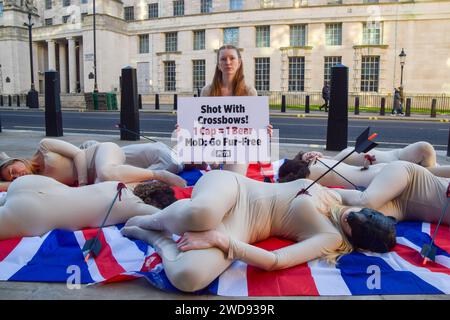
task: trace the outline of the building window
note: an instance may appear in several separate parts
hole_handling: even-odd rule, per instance
[[[304,91],[305,66],[305,58],[303,57],[289,57],[289,74],[288,91]]]
[[[201,13],[211,13],[212,11],[212,0],[201,0]]]
[[[175,61],[165,61],[164,64],[164,73],[165,77],[164,84],[165,91],[176,91],[176,70]]]
[[[337,64],[341,64],[342,62],[342,57],[340,56],[327,56],[325,57],[324,58],[324,82],[330,83],[331,79],[331,68]]]
[[[193,88],[194,90],[203,88],[205,85],[205,60],[193,60]]]
[[[128,6],[130,7],[124,7],[124,19],[127,21],[133,21],[134,19],[134,7],[132,6]]]
[[[362,56],[361,75],[361,91],[366,92],[378,92],[379,84],[379,79],[380,57],[378,56]]]
[[[242,10],[243,8],[243,0],[230,0],[229,5],[230,10]]]
[[[159,15],[158,10],[158,3],[150,3],[148,6],[148,17],[149,19],[153,19],[158,18]]]
[[[183,16],[184,14],[184,0],[176,0],[178,1],[173,1],[173,15],[176,16]]]
[[[63,0],[63,7],[66,7],[71,5],[71,0]]]
[[[67,23],[70,17],[70,15],[67,15],[62,17],[62,21],[63,23]]]
[[[81,0],[81,4],[87,4],[88,2],[88,0]]]
[[[363,3],[379,3],[379,0],[363,0]]]
[[[255,86],[256,90],[261,91],[269,91],[270,89],[270,58],[255,58]]]
[[[306,44],[306,25],[291,25],[290,28],[290,46],[305,46]]]
[[[326,45],[331,46],[342,45],[342,23],[335,23],[331,24],[326,24]]]
[[[176,52],[177,50],[177,32],[170,32],[165,34],[165,46],[166,52]]]
[[[233,45],[237,47],[239,46],[239,29],[238,27],[234,27],[232,28],[225,28],[224,31],[224,42],[225,46],[227,44]]]
[[[204,50],[205,48],[205,30],[197,30],[193,32],[193,49],[196,50]]]
[[[256,47],[270,47],[270,26],[257,26],[256,29]]]
[[[139,35],[139,53],[142,54],[149,53],[149,35],[147,34],[141,34],[143,35]]]
[[[46,20],[45,18],[45,24],[44,22],[45,26],[49,26],[53,25],[53,19],[51,18],[47,18]]]
[[[260,7],[263,8],[273,8],[274,6],[274,1],[272,0],[260,0]]]
[[[372,22],[368,22],[363,24],[363,44],[368,45],[377,45],[381,44],[381,23],[379,22],[374,21]]]
[[[52,0],[46,0],[45,3],[45,9],[52,9]]]
[[[84,20],[86,17],[88,13],[84,12],[82,13],[81,14],[81,21],[85,21]]]

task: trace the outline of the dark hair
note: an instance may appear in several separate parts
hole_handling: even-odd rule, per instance
[[[308,163],[300,159],[295,158],[292,160],[288,159],[280,166],[278,174],[278,181],[280,183],[293,181],[299,179],[307,178],[309,176],[310,172],[308,165]]]
[[[360,211],[356,212],[351,212],[348,214],[347,221],[351,229],[351,236],[348,236],[349,241],[355,249],[369,250],[375,252],[384,253],[390,251],[396,244],[396,219],[390,216],[386,216],[376,210],[368,208],[364,208]]]
[[[302,160],[303,162],[303,156],[305,153],[305,151],[299,151],[295,157],[294,156],[293,160]]]
[[[163,209],[171,204],[176,201],[175,194],[172,188],[168,185],[159,181],[153,182],[144,183],[137,185],[134,189],[134,194],[143,200],[146,204],[154,206],[158,208]]]

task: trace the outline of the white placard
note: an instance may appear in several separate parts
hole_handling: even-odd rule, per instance
[[[268,97],[228,96],[222,97],[179,98],[178,103],[177,121],[179,128],[177,135],[177,154],[180,161],[186,163],[245,163],[266,162],[270,161],[270,142],[267,129],[269,122],[269,110]]]

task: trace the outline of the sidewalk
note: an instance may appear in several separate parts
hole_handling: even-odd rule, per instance
[[[209,295],[175,294],[167,293],[155,288],[142,278],[133,281],[111,284],[104,286],[83,286],[79,289],[68,289],[64,283],[6,282],[0,282],[0,299],[99,299],[198,299],[223,299],[227,297]],[[39,141],[45,137],[45,132],[12,130],[4,130],[0,135],[0,152],[5,152],[12,156],[25,157],[33,154]],[[439,299],[446,300],[450,299],[449,295],[409,295],[407,296],[358,296],[320,297],[275,297],[275,299],[296,299],[301,300],[312,299],[325,300],[332,299],[361,300],[406,299],[413,300]],[[58,138],[78,145],[86,140],[111,141],[123,145],[131,143],[144,143],[148,141],[121,141],[119,136],[75,134],[67,134]],[[330,156],[337,152],[324,151],[321,147],[313,147],[306,145],[280,144],[280,154],[281,158],[294,156],[300,149],[307,150],[319,150]],[[443,151],[438,153],[438,162],[442,164],[450,164]],[[156,139],[168,144],[172,144],[168,138]],[[269,297],[261,297],[266,299]]]

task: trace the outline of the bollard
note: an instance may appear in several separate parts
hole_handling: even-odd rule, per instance
[[[138,101],[139,109],[142,109],[142,96],[140,93],[138,96]]]
[[[0,95],[0,106],[3,106],[4,104],[4,102],[3,95]]]
[[[327,133],[326,150],[341,151],[347,147],[348,135],[348,67],[341,64],[337,64],[331,68],[330,104],[328,118]]]
[[[201,97],[201,89],[199,88],[197,88],[197,96],[200,97]]]
[[[137,84],[136,69],[129,66],[122,69],[121,72],[122,86],[121,101],[120,122],[122,126],[129,130],[121,130],[120,135],[120,139],[123,140],[135,141],[140,139],[139,106],[139,99],[137,89]]]
[[[286,112],[286,97],[287,96],[283,95],[280,97],[282,98],[281,101],[281,112],[284,113]]]
[[[177,94],[174,94],[174,98],[173,107],[174,110],[177,110],[177,102],[178,98],[177,100]]]
[[[155,110],[159,110],[160,109],[159,94],[155,94]]]
[[[308,95],[306,95],[305,100],[305,113],[310,113],[310,96]]]
[[[431,113],[430,117],[435,118],[436,116],[436,105],[437,101],[434,97],[432,100]]]
[[[20,107],[20,95],[17,95],[16,105],[19,107]]]
[[[359,97],[355,97],[355,102],[354,113],[355,115],[359,115],[359,111],[360,103]]]
[[[54,137],[63,136],[62,115],[61,111],[60,90],[60,86],[59,75],[57,71],[53,70],[45,71],[45,114],[46,136],[50,136]]]
[[[411,113],[411,98],[407,98],[406,100],[406,104],[405,115],[406,117],[410,117]]]
[[[12,96],[10,95],[8,95],[8,106],[11,107],[12,105]]]
[[[380,112],[380,116],[384,116],[385,114],[385,109],[386,101],[385,97],[382,97],[381,100]]]

